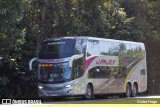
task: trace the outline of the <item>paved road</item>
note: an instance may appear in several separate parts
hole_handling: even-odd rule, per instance
[[[79,98],[77,98],[73,100],[65,99],[54,101],[48,101],[42,103],[44,104],[88,104],[97,103],[108,102],[117,101],[121,101],[121,99],[124,103],[125,100],[143,99],[141,100],[145,99],[150,98],[159,98],[160,100],[160,96],[138,96],[138,97],[124,98],[126,97],[122,98],[117,97],[113,98],[112,97],[104,98],[98,98],[90,100],[86,100]]]
[[[113,102],[118,101],[124,101],[132,99],[134,100],[135,99],[141,99],[141,101],[144,101],[148,99],[153,98],[152,102],[153,101],[156,101],[155,97],[156,99],[157,97],[160,102],[160,96],[160,95],[158,96],[140,96],[132,98],[102,98],[90,100],[84,100],[80,98],[77,98],[73,100],[72,98],[72,100],[66,99],[59,101],[48,101],[44,102],[41,104],[14,104],[4,105],[0,105],[2,107],[11,107],[9,106],[16,107],[37,107],[37,106],[39,107],[44,106],[42,107],[46,106],[48,107],[49,105],[49,107],[58,105],[63,104],[95,104],[93,103],[101,104],[101,102],[111,101],[109,102],[115,101]],[[158,104],[160,104],[160,103],[159,101]],[[138,105],[138,102],[137,103]]]

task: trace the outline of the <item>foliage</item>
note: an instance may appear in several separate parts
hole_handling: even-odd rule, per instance
[[[154,42],[158,43],[160,40],[160,13],[159,9],[160,5],[160,2],[155,0],[18,0],[14,1],[10,0],[0,0],[0,57],[4,57],[0,61],[0,97],[37,97],[37,91],[36,87],[37,81],[37,74],[36,70],[31,72],[28,71],[28,63],[31,58],[36,57],[39,49],[41,41],[48,38],[53,38],[63,36],[91,36],[105,38],[119,39],[124,40],[141,41],[145,42],[148,50],[152,50],[156,44],[152,45],[152,48],[149,44]],[[148,61],[154,60],[154,58],[160,59],[159,56],[156,56],[159,52],[157,48],[156,54],[150,53],[150,51],[147,51],[148,57]],[[155,66],[149,66],[148,71],[150,71],[157,74],[159,67],[155,64],[159,62],[154,62],[151,64]],[[149,79],[154,80],[155,76],[150,76]],[[121,46],[122,49],[126,47]],[[160,93],[159,90],[155,92]],[[149,85],[149,90],[151,89]],[[149,76],[151,73],[149,72]]]

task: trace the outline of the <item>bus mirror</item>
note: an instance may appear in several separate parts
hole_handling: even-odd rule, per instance
[[[74,69],[75,63],[75,58],[72,62],[72,66]]]
[[[29,63],[29,70],[32,71],[32,63],[38,59],[37,57],[32,59],[31,59]]]

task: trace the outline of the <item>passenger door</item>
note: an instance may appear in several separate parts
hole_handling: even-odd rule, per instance
[[[72,66],[73,70],[73,75],[72,73],[73,77],[73,78],[76,83],[74,87],[74,94],[81,94],[84,92],[82,92],[84,89],[84,82],[85,82],[83,78],[85,77],[83,77],[84,73],[84,63],[83,65],[84,61],[84,57],[81,58],[77,59],[76,58],[73,62],[73,68]]]

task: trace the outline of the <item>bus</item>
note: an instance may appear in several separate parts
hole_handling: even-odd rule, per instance
[[[145,92],[147,89],[147,74],[146,57],[146,53],[144,44],[139,42],[135,42],[118,40],[101,38],[80,36],[78,37],[63,37],[51,39],[46,40],[41,43],[41,49],[39,50],[38,57],[34,58],[30,60],[29,65],[30,70],[32,70],[32,65],[34,61],[38,62],[38,93],[40,97],[73,96],[77,96],[81,95],[88,99],[90,99],[97,95],[112,94],[122,94],[128,97],[135,97],[139,93]]]

